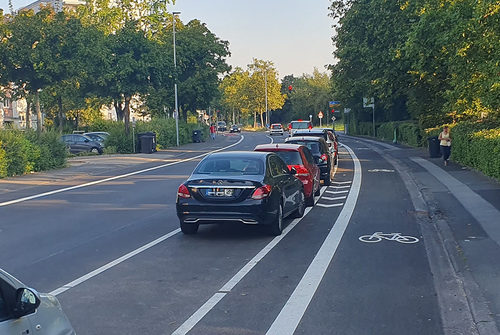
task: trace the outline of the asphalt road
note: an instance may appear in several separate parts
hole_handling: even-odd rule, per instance
[[[302,219],[289,220],[282,236],[273,238],[258,226],[218,225],[201,226],[197,235],[186,236],[179,232],[175,208],[175,198],[178,185],[187,178],[204,154],[214,150],[251,150],[258,144],[284,141],[282,136],[271,138],[263,133],[245,133],[242,135],[220,136],[215,140],[149,155],[94,157],[73,160],[69,168],[48,173],[8,179],[0,182],[0,266],[39,291],[56,293],[78,334],[371,334],[487,334],[494,329],[494,320],[485,320],[491,327],[480,333],[472,310],[484,301],[467,301],[467,288],[454,280],[468,280],[457,276],[457,269],[445,264],[449,255],[435,232],[426,225],[433,218],[429,213],[429,201],[409,176],[424,174],[425,168],[408,158],[416,153],[397,147],[392,149],[359,139],[341,137],[340,158],[333,185],[322,189],[322,195]],[[490,318],[496,310],[495,276],[479,271],[482,276],[469,281],[490,292],[480,296],[488,301]],[[463,209],[449,199],[434,205],[452,212]],[[387,234],[376,243],[367,237],[377,232]],[[489,251],[498,252],[495,239],[489,239]],[[495,200],[499,188],[487,192]],[[478,252],[470,251],[472,256],[479,258]]]

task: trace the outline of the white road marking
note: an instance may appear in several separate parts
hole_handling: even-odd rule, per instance
[[[370,172],[387,172],[391,173],[395,172],[395,170],[389,169],[371,169],[367,171]]]
[[[346,199],[346,196],[335,197],[333,198],[324,196],[323,198],[322,196],[322,199],[327,200],[339,200]]]
[[[345,181],[343,182],[333,181],[333,184],[337,184],[339,185],[346,184],[350,184],[353,182],[351,181]]]
[[[313,207],[307,207],[303,217],[295,219],[284,229],[281,235],[276,237],[272,240],[255,256],[246,264],[225,284],[219,290],[180,326],[171,335],[184,335],[194,328],[199,321],[212,309],[218,304],[226,294],[230,293],[233,288],[252,270],[254,266],[264,258],[309,212]],[[322,196],[326,189],[326,187],[322,187],[320,197]]]
[[[274,138],[268,135],[265,136],[267,137],[271,140],[270,144],[273,144],[274,142]]]
[[[349,185],[345,185],[347,186],[330,186],[328,187],[338,189],[343,188],[348,188],[352,187]]]
[[[354,162],[354,177],[352,187],[345,204],[330,232],[296,288],[275,320],[266,334],[271,335],[292,335],[295,331],[331,262],[354,211],[360,190],[362,175],[361,166],[359,161],[355,154],[349,147],[345,146],[350,153]]]
[[[239,141],[228,146],[186,159],[184,159],[174,162],[169,163],[146,169],[140,170],[125,174],[107,178],[86,183],[69,187],[51,191],[38,194],[13,200],[8,201],[0,203],[0,207],[6,206],[48,196],[77,189],[95,185],[115,180],[120,179],[147,172],[178,164],[190,161],[207,155],[211,153],[221,151],[234,146],[242,142],[244,138],[242,134]]]
[[[337,194],[348,193],[349,191],[349,190],[333,191],[327,190],[324,192],[331,194]]]
[[[318,203],[315,205],[322,207],[329,208],[336,207],[340,207],[344,205],[344,203],[327,204]]]
[[[148,249],[156,245],[177,234],[181,231],[179,228],[171,232],[162,236],[147,244],[114,260],[83,276],[64,285],[63,286],[52,291],[50,294],[56,296],[90,279],[111,268]]]

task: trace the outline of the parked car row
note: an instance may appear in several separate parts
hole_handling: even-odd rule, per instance
[[[293,137],[286,138],[285,143],[259,145],[252,151],[219,152],[208,155],[198,164],[189,178],[179,186],[177,193],[176,208],[182,232],[186,234],[196,234],[200,224],[235,222],[253,225],[265,225],[272,235],[280,235],[283,228],[283,218],[288,216],[301,217],[305,210],[305,206],[314,206],[314,196],[320,193],[320,179],[326,185],[330,185],[334,175],[338,145],[328,130],[322,129],[317,131],[303,132],[296,132]]]

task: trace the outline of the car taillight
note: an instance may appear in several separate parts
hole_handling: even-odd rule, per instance
[[[183,184],[181,184],[178,189],[177,196],[183,198],[190,198],[191,196],[187,187]]]
[[[320,162],[326,162],[328,159],[326,154],[322,154],[320,158]]]
[[[306,177],[310,175],[308,169],[301,165],[295,165],[297,166],[293,166],[297,172],[295,176],[300,177],[300,176],[304,176]]]
[[[252,199],[259,200],[263,199],[269,196],[270,192],[271,192],[272,186],[267,184],[263,186],[258,188],[254,191],[252,195]]]

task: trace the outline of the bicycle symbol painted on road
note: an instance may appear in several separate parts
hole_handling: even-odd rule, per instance
[[[370,235],[364,235],[359,237],[359,240],[366,243],[374,243],[382,241],[384,239],[390,241],[396,241],[396,242],[408,244],[415,243],[419,242],[419,239],[415,237],[411,236],[400,235],[402,234],[400,233],[389,233],[375,232],[374,234]]]

